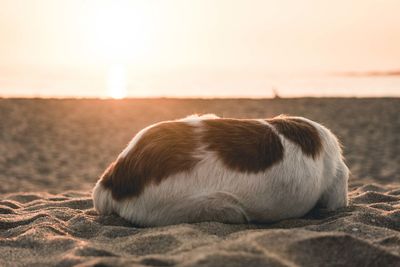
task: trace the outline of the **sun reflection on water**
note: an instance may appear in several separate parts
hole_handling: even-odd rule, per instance
[[[125,66],[117,64],[115,64],[110,67],[107,74],[107,95],[112,98],[117,99],[121,99],[126,97],[127,95],[127,79],[126,70]]]

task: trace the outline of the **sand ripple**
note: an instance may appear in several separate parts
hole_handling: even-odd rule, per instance
[[[100,264],[104,266],[171,266],[175,265],[186,266],[317,266],[400,266],[400,186],[385,186],[373,184],[367,184],[350,191],[351,205],[344,209],[334,212],[323,210],[314,210],[302,219],[287,220],[269,225],[229,225],[212,222],[193,224],[185,224],[155,228],[138,228],[116,216],[98,216],[93,209],[89,193],[69,192],[56,195],[46,193],[14,194],[5,195],[0,202],[0,266],[70,266],[74,265],[89,266]]]

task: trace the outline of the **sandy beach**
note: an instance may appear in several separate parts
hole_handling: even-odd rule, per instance
[[[0,266],[247,266],[400,266],[400,99],[390,98],[368,99],[344,98],[303,98],[297,99],[254,100],[248,99],[205,100],[151,99],[104,100],[0,99]],[[157,121],[180,118],[193,113],[213,113],[225,117],[250,118],[265,118],[283,114],[304,116],[323,124],[332,130],[342,142],[346,161],[352,173],[349,183],[350,206],[332,213],[322,209],[315,209],[303,218],[287,220],[268,225],[231,225],[211,222],[152,228],[139,228],[116,216],[98,216],[93,207],[90,191],[101,173],[118,154],[139,129]]]

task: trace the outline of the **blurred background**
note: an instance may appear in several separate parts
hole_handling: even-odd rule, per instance
[[[164,1],[148,0],[144,1],[104,0],[37,0],[33,1],[15,0],[0,0],[0,95],[4,97],[89,97],[108,98],[143,97],[271,97],[277,94],[286,97],[313,96],[400,96],[400,2],[396,0],[347,0],[329,1],[303,0],[299,1],[281,0],[254,0],[250,2],[242,0],[172,0]]]
[[[213,113],[226,117],[249,118],[265,118],[284,114],[304,116],[324,124],[334,132],[343,143],[345,157],[353,174],[351,186],[368,181],[390,183],[400,181],[400,97],[400,0],[342,0],[334,1],[316,0],[280,1],[208,0],[129,1],[79,0],[0,0],[0,193],[43,190],[53,192],[68,190],[89,190],[104,170],[115,158],[138,130],[154,122],[178,118],[195,113]],[[231,98],[227,99],[195,99],[200,98]],[[234,99],[243,97],[263,99]]]

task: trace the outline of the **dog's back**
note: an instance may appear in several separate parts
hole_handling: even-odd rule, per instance
[[[164,225],[185,222],[208,221],[212,220],[230,223],[259,222],[269,222],[303,215],[319,202],[331,210],[347,205],[347,188],[348,170],[342,159],[341,150],[335,136],[323,126],[305,118],[280,116],[272,119],[253,120],[223,119],[210,115],[200,117],[192,116],[181,120],[162,122],[145,128],[136,135],[128,146],[107,169],[94,188],[93,196],[95,208],[102,214],[115,213],[139,225]]]

